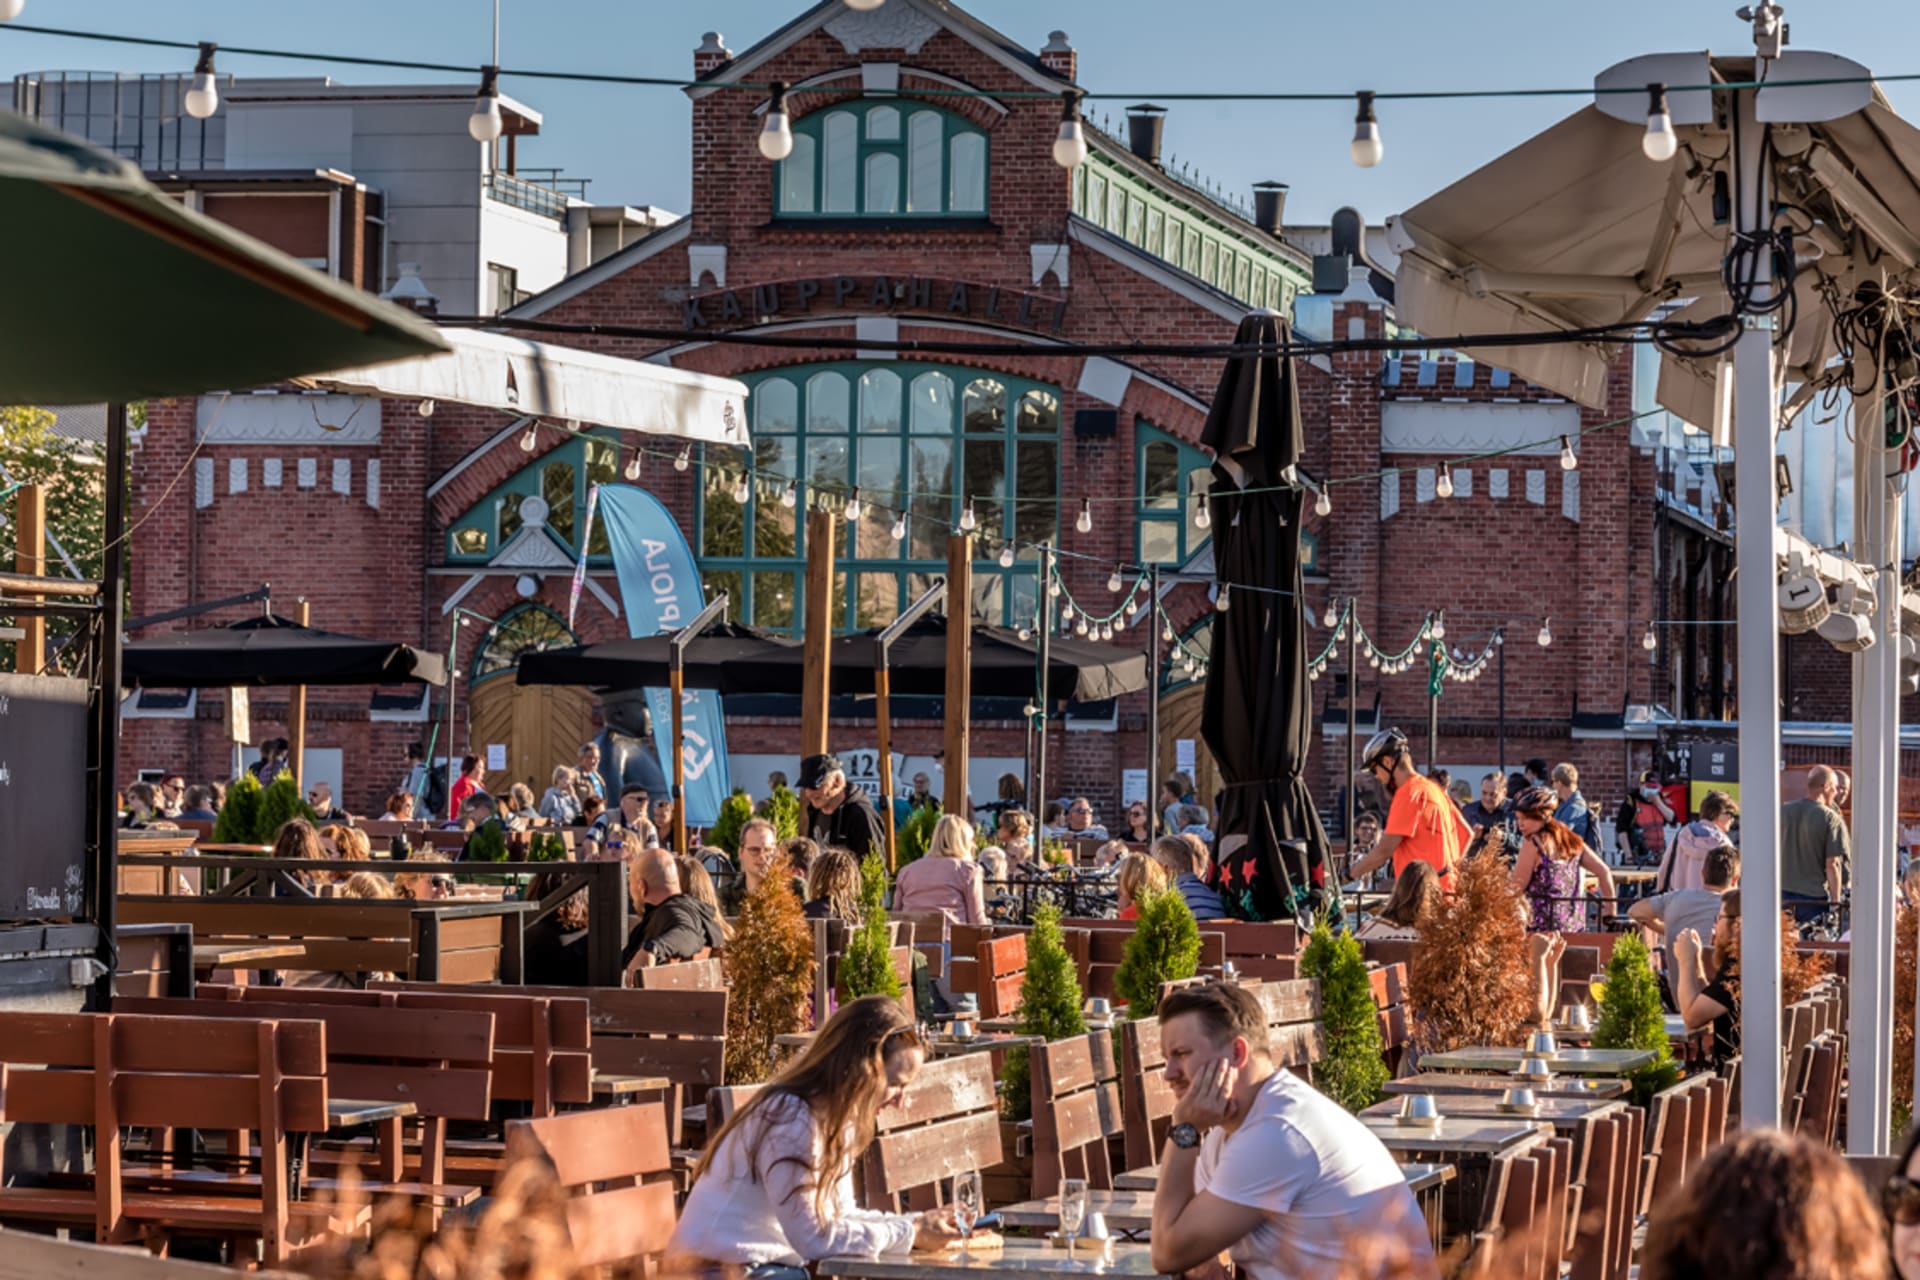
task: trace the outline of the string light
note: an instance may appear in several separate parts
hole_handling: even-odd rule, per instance
[[[219,98],[214,67],[214,56],[217,45],[211,42],[200,42],[191,88],[183,95],[182,103],[188,115],[196,119],[205,120],[214,115],[218,108]]]
[[[1164,622],[1162,629],[1162,637],[1164,642],[1173,643],[1176,639],[1176,635],[1172,627],[1170,622]]]
[[[848,523],[854,523],[858,521],[862,512],[862,505],[859,495],[860,491],[858,486],[853,486],[844,507],[844,516]]]
[[[958,527],[962,533],[972,533],[977,527],[977,521],[971,499],[968,499],[962,510]]]
[[[1075,636],[1084,637],[1088,634],[1088,620],[1083,616],[1076,619],[1074,628]]]
[[[908,529],[907,518],[904,512],[897,515],[891,529],[892,538],[897,543],[904,543],[908,536]]]
[[[1652,652],[1657,648],[1657,637],[1654,623],[1650,620],[1641,639],[1641,646],[1645,651]]]
[[[1553,640],[1550,628],[1550,619],[1543,618],[1541,627],[1536,637],[1537,644],[1541,647],[1548,647],[1552,644]]]
[[[1114,637],[1114,629],[1111,621],[1101,623],[1101,630],[1100,639],[1103,641],[1112,641]]]
[[[879,8],[884,4],[886,0],[844,0],[845,5],[850,9],[861,12],[870,12]]]
[[[625,477],[630,481],[636,482],[640,480],[642,473],[642,457],[637,451],[625,469]]]
[[[1231,607],[1231,585],[1223,582],[1219,587],[1216,602],[1217,611],[1223,613],[1229,611]]]
[[[25,8],[25,0],[0,0],[0,22],[8,22],[18,18]]]
[[[538,442],[537,430],[539,423],[535,421],[529,425],[519,442],[519,446],[522,452],[531,453],[537,448]]]
[[[793,510],[797,508],[798,500],[797,480],[790,479],[782,493],[780,499],[781,506],[786,509]]]
[[[431,418],[436,410],[436,402],[431,398],[421,400],[417,406],[417,413],[423,418]]]
[[[676,471],[681,472],[686,472],[690,464],[691,446],[683,446],[677,455],[673,464]]]
[[[1049,598],[1056,598],[1060,597],[1063,591],[1063,584],[1056,578],[1049,581],[1047,591]]]
[[[744,470],[740,475],[732,491],[731,497],[735,503],[743,506],[748,503],[752,495],[748,474]]]
[[[475,142],[491,144],[500,138],[505,127],[500,107],[498,85],[499,69],[497,65],[486,65],[481,68],[481,83],[468,124],[468,132]]]
[[[1110,593],[1116,594],[1121,591],[1124,585],[1120,566],[1116,565],[1107,582],[1107,588]]]
[[[1076,520],[1076,530],[1083,534],[1090,533],[1092,529],[1091,499],[1083,496],[1080,511]]]
[[[1332,504],[1327,490],[1323,487],[1318,492],[1315,503],[1315,512],[1319,517],[1328,517],[1332,511]]]
[[[1202,530],[1207,530],[1211,527],[1210,500],[1204,495],[1197,499],[1197,509],[1194,519],[1195,528]]]
[[[1450,499],[1454,496],[1455,490],[1449,463],[1441,462],[1435,486],[1436,496],[1441,499]]]
[[[1447,635],[1444,619],[1444,611],[1439,611],[1434,615],[1430,632],[1431,638],[1437,641],[1443,641]]]
[[[1668,107],[1665,84],[1648,85],[1649,99],[1649,111],[1646,132],[1642,140],[1642,150],[1648,159],[1658,162],[1671,161],[1677,153],[1678,141]]]
[[[1357,105],[1354,136],[1350,145],[1350,158],[1356,166],[1370,168],[1378,165],[1383,157],[1384,149],[1374,104],[1375,94],[1371,91],[1361,91],[1356,94]]]
[[[1329,601],[1322,617],[1323,626],[1330,629],[1335,627],[1339,621],[1339,616],[1336,611],[1333,602]]]
[[[1578,466],[1578,459],[1573,449],[1568,435],[1563,434],[1560,438],[1561,446],[1559,464],[1564,473],[1576,470]]]
[[[1024,642],[1030,640],[1032,633],[1030,628],[1023,626],[1017,630],[1017,637]],[[1028,714],[1031,714],[1031,707],[1028,707]]]
[[[1012,568],[1015,562],[1015,553],[1013,544],[1009,541],[1003,545],[998,557],[998,564],[1004,569]]]
[[[785,161],[791,153],[794,144],[787,104],[787,83],[775,81],[771,87],[771,101],[758,137],[758,148],[764,159],[773,162]]]
[[[1062,116],[1052,148],[1053,160],[1062,167],[1071,170],[1087,159],[1088,147],[1080,117],[1077,91],[1062,92]]]

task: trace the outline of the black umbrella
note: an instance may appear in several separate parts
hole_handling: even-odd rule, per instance
[[[664,634],[523,654],[518,665],[518,684],[576,685],[607,689],[666,687],[670,684],[669,650],[672,636]],[[767,692],[760,684],[742,685],[742,677],[753,671],[755,661],[769,661],[791,650],[798,661],[798,643],[778,638],[745,624],[717,621],[686,645],[683,672],[684,688],[716,689],[724,693]]]
[[[368,639],[310,628],[272,614],[213,629],[173,633],[126,644],[122,650],[123,684],[161,688],[211,688],[235,686],[322,686],[415,683],[443,686],[448,678],[442,656],[401,643]]]
[[[1231,912],[1255,920],[1288,920],[1302,917],[1337,898],[1337,884],[1326,883],[1327,838],[1302,776],[1311,732],[1299,527],[1306,493],[1294,481],[1302,450],[1302,426],[1292,359],[1267,355],[1234,358],[1225,367],[1201,440],[1216,453],[1211,494],[1215,570],[1219,581],[1261,589],[1221,593],[1225,605],[1214,619],[1202,727],[1225,786],[1219,825],[1219,886]],[[1235,344],[1276,346],[1288,339],[1288,329],[1274,313],[1255,313],[1240,324]]]

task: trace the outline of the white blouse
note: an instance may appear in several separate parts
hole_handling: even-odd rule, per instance
[[[822,1141],[811,1107],[799,1099],[785,1094],[767,1098],[726,1138],[686,1199],[667,1256],[749,1266],[770,1262],[802,1265],[832,1256],[875,1256],[910,1252],[915,1235],[916,1217],[856,1208],[850,1168],[832,1186],[823,1216],[808,1178],[820,1161]],[[749,1150],[758,1138],[757,1158],[749,1160]]]

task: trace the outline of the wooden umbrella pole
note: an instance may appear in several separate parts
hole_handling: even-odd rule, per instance
[[[832,596],[835,547],[835,515],[825,510],[813,510],[806,519],[803,634],[804,651],[800,756],[823,754],[828,750],[828,713],[830,693],[830,653],[834,621]]]
[[[45,568],[45,488],[37,484],[22,484],[16,493],[16,569],[22,575],[42,576]],[[38,674],[45,660],[46,618],[39,614],[26,614],[18,617],[15,624],[22,634],[15,644],[15,672],[22,674]]]
[[[879,774],[886,860],[890,874],[897,867],[897,834],[893,816],[894,780],[891,758],[890,708],[890,653],[892,645],[927,612],[940,604],[947,594],[945,580],[936,580],[934,585],[874,637],[875,674],[874,679]]]
[[[288,717],[290,722],[290,749],[289,766],[297,783],[304,788],[306,784],[304,769],[304,754],[306,742],[306,724],[307,688],[303,685],[296,685],[291,692]],[[296,603],[296,621],[303,627],[310,625],[310,603],[302,596]]]
[[[971,607],[971,575],[974,550],[972,535],[957,533],[950,536],[948,552],[947,608],[947,662],[944,705],[945,727],[943,750],[944,810],[972,821],[967,773],[970,748],[972,630]]]
[[[671,702],[673,775],[672,779],[673,817],[672,843],[676,854],[681,855],[687,853],[684,793],[685,772],[684,751],[684,678],[680,663],[676,660],[672,665],[669,682]]]

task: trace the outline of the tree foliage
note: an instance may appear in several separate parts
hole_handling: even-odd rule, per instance
[[[708,843],[720,848],[737,859],[742,829],[754,814],[751,799],[746,791],[737,788],[720,806],[716,820],[708,832]]]
[[[1301,959],[1301,976],[1319,979],[1326,1055],[1312,1070],[1318,1087],[1348,1110],[1357,1113],[1378,1100],[1388,1074],[1370,979],[1359,941],[1350,934],[1334,935],[1324,917],[1317,921]]]
[[[896,847],[897,865],[903,866],[924,856],[930,846],[933,830],[941,815],[940,811],[930,806],[913,809],[907,821],[896,831]]]
[[[460,860],[472,862],[495,862],[506,861],[508,853],[507,834],[504,827],[498,822],[490,821],[476,825],[467,841]]]
[[[862,922],[856,929],[840,962],[837,983],[838,997],[843,1004],[857,997],[877,994],[897,998],[902,994],[902,987],[893,964],[890,945],[891,932],[885,904],[887,875],[884,862],[878,853],[869,853],[861,863],[861,900]]]
[[[212,835],[214,844],[261,844],[263,790],[256,775],[244,771],[228,788],[224,803],[216,817]]]
[[[802,813],[800,801],[796,793],[789,787],[781,786],[775,788],[755,810],[756,815],[767,819],[773,823],[778,838],[784,841],[794,838],[800,834],[800,824]]]
[[[1680,1070],[1672,1058],[1657,979],[1651,966],[1650,953],[1637,934],[1629,933],[1617,937],[1606,971],[1605,990],[1592,1040],[1595,1048],[1638,1049],[1655,1053],[1654,1063],[1629,1075],[1636,1104],[1645,1106],[1653,1094],[1677,1082]]]
[[[726,953],[729,991],[725,1053],[725,1076],[728,1084],[757,1084],[772,1075],[777,1060],[776,1036],[804,1031],[814,982],[813,934],[796,898],[781,877],[770,876],[742,903],[733,940]]]
[[[1019,1033],[1052,1041],[1086,1033],[1081,991],[1074,963],[1067,951],[1058,907],[1045,903],[1035,909],[1032,929],[1028,937],[1027,963],[1016,1018]],[[1009,1120],[1020,1121],[1031,1119],[1030,1054],[1024,1045],[1009,1050],[1001,1074],[1003,1112]]]
[[[1903,1139],[1911,1122],[1915,1058],[1916,973],[1920,970],[1920,910],[1910,905],[1899,908],[1896,914],[1896,936],[1893,999],[1892,1071],[1891,1084],[1894,1118],[1892,1141],[1896,1144]]]
[[[52,434],[55,416],[44,409],[27,406],[0,407],[0,492],[16,484],[38,484],[46,487],[47,561],[42,571],[53,576],[66,576],[67,569],[54,544],[65,550],[83,577],[97,581],[103,568],[104,516],[104,470],[99,449]],[[65,634],[72,623],[56,617],[47,619],[51,634]],[[13,642],[0,642],[0,658],[11,671],[13,664]],[[11,519],[14,501],[10,495],[0,503]]]
[[[1129,1018],[1137,1019],[1152,1016],[1157,1008],[1161,987],[1166,982],[1192,977],[1198,970],[1201,943],[1198,926],[1181,893],[1173,890],[1147,894],[1139,902],[1135,932],[1127,940],[1115,978],[1116,993],[1129,1004]]]
[[[1475,858],[1456,868],[1456,893],[1440,898],[1418,921],[1419,939],[1409,967],[1408,1005],[1417,1014],[1415,1039],[1423,1052],[1442,1052],[1468,1045],[1514,1045],[1533,1015],[1532,969],[1520,896],[1510,885],[1508,868],[1498,858]]]
[[[260,830],[256,843],[271,843],[276,839],[279,831],[288,821],[298,818],[313,822],[319,820],[316,812],[305,802],[300,783],[288,768],[263,790],[259,820]]]

